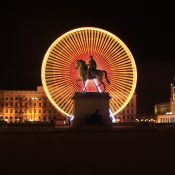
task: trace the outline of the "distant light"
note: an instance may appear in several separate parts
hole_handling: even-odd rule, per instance
[[[173,112],[168,112],[165,114],[171,115],[172,113]]]
[[[120,122],[120,119],[118,118],[117,117],[116,122]]]
[[[30,98],[33,100],[37,100],[39,98],[35,97]]]
[[[71,121],[73,121],[74,117],[73,113],[72,115],[71,113],[70,120]]]

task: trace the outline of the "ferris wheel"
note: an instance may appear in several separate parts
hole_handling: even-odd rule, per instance
[[[109,103],[111,114],[115,115],[121,111],[130,101],[135,91],[137,80],[137,71],[135,62],[133,57],[130,51],[124,43],[118,37],[111,33],[105,30],[93,27],[82,27],[67,32],[56,39],[51,45],[47,51],[44,57],[42,64],[41,73],[41,77],[44,90],[47,96],[53,105],[63,114],[67,116],[71,116],[73,109],[73,102],[71,98],[75,92],[81,92],[82,90],[78,85],[77,87],[76,81],[78,78],[78,72],[75,68],[76,61],[79,59],[88,60],[90,55],[93,55],[99,69],[106,70],[110,81],[110,85],[105,83],[107,93],[108,91],[111,98]],[[96,91],[97,83],[94,79],[94,82],[89,80],[86,84],[87,90],[91,92]],[[98,87],[101,93],[100,87]]]

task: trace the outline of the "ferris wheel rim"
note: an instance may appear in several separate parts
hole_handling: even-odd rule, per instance
[[[46,94],[49,99],[54,106],[61,112],[65,115],[68,116],[72,115],[68,113],[63,110],[62,109],[62,108],[57,105],[52,98],[48,89],[47,86],[45,78],[45,67],[47,63],[48,58],[50,53],[57,43],[67,36],[73,33],[78,32],[85,30],[94,30],[98,32],[100,31],[101,32],[106,34],[110,36],[115,40],[121,45],[123,46],[125,51],[126,51],[128,56],[129,56],[132,63],[134,75],[133,80],[132,87],[129,95],[126,101],[125,102],[126,105],[124,105],[114,112],[113,113],[114,116],[116,114],[123,110],[131,99],[133,95],[135,92],[137,81],[137,69],[135,61],[133,56],[131,52],[124,42],[118,37],[112,33],[106,30],[94,27],[81,27],[69,31],[63,34],[54,41],[50,46],[44,56],[44,57],[41,69],[41,74],[43,87]]]

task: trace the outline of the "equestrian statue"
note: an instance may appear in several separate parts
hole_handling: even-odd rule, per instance
[[[104,70],[97,69],[97,65],[92,55],[90,55],[90,58],[88,64],[83,60],[82,59],[78,60],[77,59],[76,65],[76,69],[80,70],[79,71],[79,76],[80,78],[76,81],[78,86],[79,86],[78,82],[82,81],[84,86],[83,90],[85,93],[86,89],[85,84],[86,80],[96,79],[101,83],[98,86],[102,85],[104,90],[104,92],[106,88],[104,82],[102,81],[103,79],[103,74],[105,77],[105,79],[108,84],[110,84],[110,82],[107,75],[107,72]],[[98,89],[97,87],[97,91],[99,91]]]

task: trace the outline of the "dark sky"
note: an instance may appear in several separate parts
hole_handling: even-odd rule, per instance
[[[149,114],[155,112],[153,107],[156,103],[167,102],[170,98],[170,84],[175,73],[175,58],[174,54],[175,50],[175,6],[168,1],[163,2],[140,1],[140,3],[122,2],[118,1],[110,2],[110,0],[104,2],[94,0],[69,2],[52,0],[48,1],[31,1],[6,1],[4,5],[1,5],[0,16],[0,20],[1,24],[0,31],[1,38],[0,47],[1,54],[0,55],[1,64],[0,73],[0,89],[35,89],[37,85],[41,85],[41,66],[44,55],[51,43],[61,35],[68,31],[78,27],[91,26],[105,29],[119,37],[128,47],[133,55],[137,66],[138,74],[138,80],[136,89],[138,106],[138,113]]]

